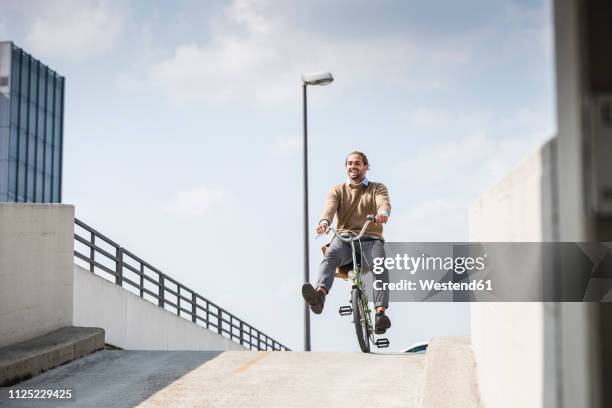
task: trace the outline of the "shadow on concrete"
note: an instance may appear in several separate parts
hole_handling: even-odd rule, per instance
[[[54,369],[12,387],[0,388],[0,407],[7,408],[44,406],[45,407],[99,407],[132,408],[181,377],[222,353],[221,351],[138,351],[104,350]],[[43,399],[9,399],[9,390],[50,390],[72,390],[73,400]]]

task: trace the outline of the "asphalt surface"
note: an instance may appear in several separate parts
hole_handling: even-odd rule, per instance
[[[219,355],[220,351],[139,351],[103,350],[51,370],[14,386],[0,389],[0,408],[61,407],[73,408],[82,407],[96,407],[131,408],[148,399],[155,393],[203,364]],[[24,390],[68,390],[72,391],[73,396],[72,400],[46,399],[10,399],[9,391],[24,393]]]

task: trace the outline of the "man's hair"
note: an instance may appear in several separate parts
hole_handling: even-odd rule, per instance
[[[346,156],[345,161],[345,166],[346,166],[348,161],[348,157],[352,155],[360,155],[364,164],[369,166],[369,163],[367,157],[363,152],[357,151],[353,151]]]

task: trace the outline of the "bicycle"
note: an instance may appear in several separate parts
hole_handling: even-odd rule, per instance
[[[335,227],[329,225],[328,229],[334,233],[336,237],[346,243],[350,243],[352,252],[352,269],[347,273],[352,282],[351,296],[350,300],[351,306],[340,306],[339,313],[341,316],[353,314],[353,321],[359,345],[362,352],[366,353],[370,351],[370,341],[379,348],[385,348],[389,346],[389,340],[386,338],[375,339],[368,299],[364,283],[362,277],[362,265],[361,267],[362,253],[361,238],[368,226],[374,219],[374,215],[368,215],[366,221],[358,235],[352,231],[341,231],[345,234],[353,234],[353,237],[345,237],[340,234]],[[356,251],[355,242],[359,242],[359,251]]]

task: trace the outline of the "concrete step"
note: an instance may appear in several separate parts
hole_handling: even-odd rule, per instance
[[[6,387],[37,375],[49,369],[63,364],[104,348],[104,329],[88,327],[65,327],[33,339],[0,348],[0,387]]]

